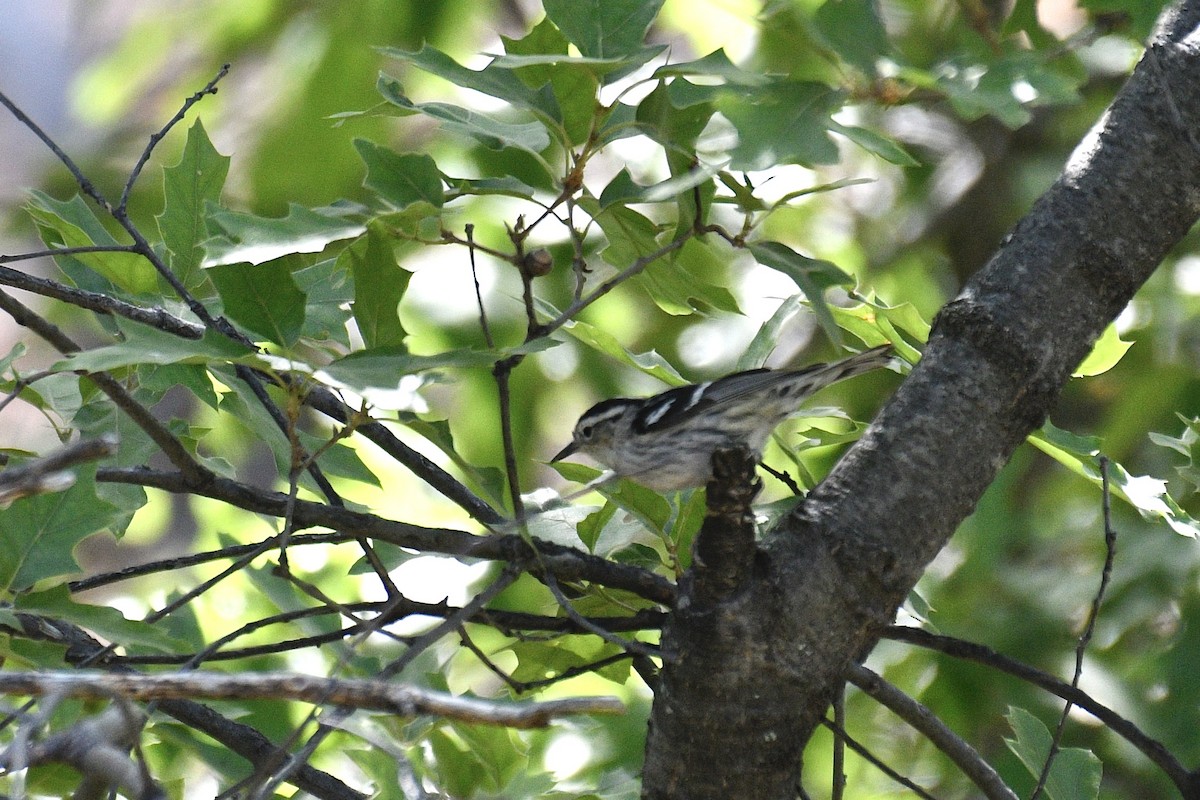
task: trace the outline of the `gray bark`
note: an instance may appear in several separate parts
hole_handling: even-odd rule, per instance
[[[1020,222],[985,268],[940,312],[923,358],[862,439],[803,504],[765,539],[740,587],[717,598],[690,597],[687,584],[664,636],[665,649],[677,658],[665,664],[651,719],[643,781],[644,798],[794,798],[802,750],[854,662],[867,654],[914,584],[1024,438],[1045,419],[1064,384],[1096,339],[1200,215],[1200,0],[1178,3],[1165,12],[1147,53],[1106,114],[1079,146],[1056,183]]]

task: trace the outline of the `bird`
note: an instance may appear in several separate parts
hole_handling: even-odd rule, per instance
[[[711,456],[716,449],[743,445],[759,457],[772,431],[799,407],[804,399],[832,383],[890,365],[895,357],[891,344],[884,344],[830,363],[819,363],[795,370],[754,369],[734,373],[711,381],[674,388],[647,398],[615,398],[601,401],[582,414],[573,430],[572,441],[551,459],[551,464],[578,453],[589,456],[612,471],[610,477],[626,477],[655,491],[665,493],[706,485],[711,476]]]

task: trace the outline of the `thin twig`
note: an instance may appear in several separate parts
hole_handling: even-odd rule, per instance
[[[885,763],[871,752],[867,747],[852,737],[832,719],[825,718],[820,721],[824,726],[831,730],[834,735],[842,739],[847,746],[891,779],[908,789],[924,800],[937,800],[920,786]]]
[[[487,346],[489,350],[496,348],[490,329],[478,274],[475,254],[476,250],[474,239],[474,225],[468,222],[464,227],[469,255],[469,259],[479,313],[481,329]]]
[[[207,95],[215,95],[217,91],[217,83],[227,75],[230,69],[230,63],[225,63],[207,85],[186,99],[173,117],[157,132],[151,136],[148,143],[129,175],[121,195],[117,208],[118,213],[125,213],[133,186],[157,145],[186,114],[192,107]]]
[[[131,245],[87,245],[83,246],[52,248],[44,250],[12,255],[0,255],[0,264],[13,263],[28,260],[50,257],[70,256],[79,254],[112,252],[137,254],[137,250]]]
[[[619,636],[587,619],[574,608],[559,586],[553,572],[548,570],[544,572],[545,584],[566,614],[581,627],[628,653],[649,657],[664,658],[663,653],[657,648],[639,641]]]
[[[862,691],[889,709],[923,735],[954,762],[989,800],[1018,800],[1017,796],[1003,781],[998,774],[979,754],[974,748],[951,730],[929,709],[886,681],[880,675],[856,663],[848,672],[848,680]]]
[[[647,266],[681,248],[696,235],[694,231],[690,230],[650,253],[639,258],[616,275],[601,284],[589,294],[574,301],[557,317],[542,326],[541,333],[549,334],[574,318],[578,313],[610,292],[621,284],[644,271]]]
[[[533,553],[532,545],[517,535],[476,536],[460,530],[425,527],[311,501],[300,500],[296,504],[297,529],[319,526],[365,536],[405,547],[448,555],[506,562],[531,558]],[[567,546],[535,540],[540,561],[533,568],[551,571],[561,580],[584,580],[615,588],[625,589],[656,603],[671,606],[676,599],[676,587],[671,581],[647,569],[617,562]],[[278,492],[259,489],[218,475],[202,485],[192,486],[182,474],[142,467],[126,468],[99,468],[96,476],[98,481],[139,485],[175,493],[209,497],[242,509],[282,517],[287,497]]]
[[[522,497],[520,477],[517,465],[512,426],[510,380],[511,371],[521,361],[521,356],[515,355],[496,362],[493,373],[497,386],[499,404],[500,426],[509,494],[517,526],[524,524],[526,510]]]
[[[435,490],[459,506],[473,518],[484,525],[498,525],[505,521],[503,516],[446,471],[398,439],[392,431],[382,424],[374,421],[359,424],[355,429],[356,433],[365,437]],[[304,396],[304,403],[339,422],[347,423],[353,412],[333,392],[321,387],[312,387]]]
[[[13,116],[47,146],[60,162],[69,170],[82,191],[96,202],[109,213],[113,211],[112,207],[104,196],[94,186],[75,163],[42,128],[27,115],[4,93],[0,91],[0,104],[7,108]]]
[[[832,762],[831,800],[843,800],[845,792],[847,777],[845,771],[845,741],[840,737],[835,736],[833,745]],[[845,685],[843,684],[839,689],[833,703],[834,720],[840,729],[845,729]]]
[[[265,543],[269,544],[268,549],[278,540],[273,536],[261,542],[229,546],[225,548],[152,561],[127,567],[107,573],[99,573],[67,583],[70,593],[75,594],[119,582],[149,575],[184,569],[220,560],[239,557],[248,553],[261,554]],[[338,544],[348,542],[348,536],[338,533],[298,534],[292,537],[291,546],[322,544]]]
[[[404,655],[384,667],[378,674],[378,679],[391,687],[390,679],[401,672],[414,658],[445,635],[459,628],[483,609],[488,602],[513,583],[524,570],[522,565],[511,562],[506,564],[499,577],[454,615],[444,620],[422,635],[414,638]],[[296,726],[293,737],[298,736],[307,722],[317,721],[317,709],[331,703],[338,707],[323,711],[317,729],[300,750],[289,755],[285,763],[257,788],[252,797],[266,797],[278,786],[287,780],[295,770],[305,765],[318,746],[360,705],[337,702],[336,697],[323,695],[312,700],[316,706],[305,721]]]
[[[1158,766],[1185,796],[1192,789],[1194,779],[1189,771],[1161,742],[1150,737],[1133,723],[1079,689],[1053,676],[977,643],[928,632],[918,628],[905,626],[892,626],[883,633],[884,638],[901,641],[939,651],[953,657],[971,661],[1005,672],[1054,694],[1085,710],[1106,725],[1109,730],[1123,738],[1144,754],[1151,762]]]
[[[1077,689],[1082,674],[1085,651],[1093,635],[1100,608],[1110,580],[1116,552],[1116,532],[1112,525],[1108,466],[1109,462],[1106,456],[1100,454],[1098,462],[1101,477],[1103,522],[1106,552],[1100,583],[1091,605],[1084,629],[1078,640],[1075,650],[1075,664],[1071,687]],[[1038,800],[1048,781],[1054,759],[1059,751],[1062,737],[1073,703],[1069,698],[1065,704],[1053,736],[1049,750],[1030,800]]]

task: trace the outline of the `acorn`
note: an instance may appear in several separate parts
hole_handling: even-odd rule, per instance
[[[526,275],[530,277],[540,277],[549,274],[553,268],[554,264],[554,259],[550,252],[544,248],[538,248],[531,251],[525,255],[522,264],[522,268]]]

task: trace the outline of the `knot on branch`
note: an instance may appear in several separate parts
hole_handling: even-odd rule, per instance
[[[712,477],[707,486],[707,510],[704,523],[695,543],[693,596],[703,602],[716,602],[731,596],[743,585],[751,569],[756,551],[754,515],[751,504],[762,485],[754,473],[758,456],[743,446],[715,450],[711,458]]]

